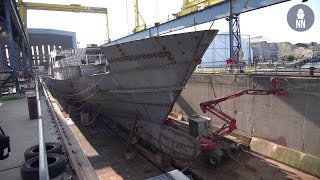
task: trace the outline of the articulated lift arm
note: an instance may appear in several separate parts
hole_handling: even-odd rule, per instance
[[[205,102],[201,103],[200,106],[201,110],[205,113],[210,112],[225,122],[225,123],[220,129],[215,131],[208,135],[200,138],[203,138],[199,141],[202,142],[208,142],[208,140],[213,141],[214,141],[230,133],[234,130],[236,129],[236,119],[235,119],[214,106],[218,104],[227,100],[239,97],[246,94],[249,95],[268,95],[273,94],[279,96],[285,96],[288,94],[287,89],[287,80],[285,79],[276,78],[272,78],[271,77],[270,82],[272,86],[274,88],[269,90],[259,89],[250,89],[238,92],[234,94],[218,98]]]

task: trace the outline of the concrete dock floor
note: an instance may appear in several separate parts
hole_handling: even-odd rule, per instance
[[[29,117],[28,106],[26,97],[23,99],[0,102],[0,124],[6,135],[10,136],[10,141],[11,149],[10,156],[6,159],[0,161],[0,179],[13,180],[18,180],[22,179],[20,175],[20,168],[24,161],[24,151],[28,148],[34,145],[38,144],[38,119],[30,120]],[[56,130],[54,122],[51,120],[51,116],[47,110],[47,104],[45,103],[45,99],[41,96],[41,106],[43,123],[44,137],[46,142],[60,142],[59,138],[59,134]],[[67,175],[66,177],[72,175]]]
[[[145,179],[153,177],[163,173],[156,167],[141,155],[139,153],[135,153],[135,158],[131,160],[126,160],[124,154],[126,147],[126,141],[115,134],[102,123],[96,124],[95,128],[91,127],[85,127],[81,125],[79,121],[74,118],[76,124],[79,129],[78,130],[75,135],[92,165],[96,173],[101,180],[111,180],[133,179],[131,180]]]
[[[219,179],[223,180],[244,179],[256,180],[267,179],[267,180],[271,179],[275,180],[296,179],[316,180],[319,179],[315,177],[285,165],[250,151],[242,151],[235,154],[232,158],[227,160],[222,164],[215,168],[212,167],[206,163],[206,159],[200,157],[195,161],[192,164],[190,168],[196,173],[203,179]]]

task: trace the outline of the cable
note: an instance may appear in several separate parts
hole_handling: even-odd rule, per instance
[[[144,23],[145,25],[146,23],[143,18],[139,11],[138,12],[138,13]]]
[[[85,109],[84,107],[79,113],[75,115],[75,117],[81,114]],[[87,103],[85,103],[85,106],[87,106]]]
[[[84,99],[80,100],[74,100],[76,101],[66,99],[67,101],[72,102],[78,102],[85,101],[91,98],[99,89],[95,89],[97,90],[91,94],[91,95]]]
[[[75,111],[77,111],[81,109],[83,107],[85,107],[83,106],[87,104],[87,102],[84,102],[80,107],[75,109]]]
[[[21,166],[22,165],[13,167],[0,170],[0,172],[1,172],[13,169],[20,168]]]
[[[209,30],[211,29],[215,21],[212,21],[212,25],[211,23]]]
[[[55,92],[54,93],[59,96],[68,96],[66,97],[72,96],[76,96],[81,94],[85,92],[86,91],[90,90],[92,87],[90,89],[90,87],[89,85],[86,89],[78,93],[71,95],[66,95]],[[55,89],[55,88],[54,87],[54,89]]]
[[[89,86],[84,90],[81,91],[81,92],[74,94],[66,95],[55,92],[55,94],[59,95],[60,96],[65,96],[69,97],[76,96],[82,94],[87,91],[91,89],[97,85],[104,77],[106,75],[104,75],[99,79],[101,80],[99,80],[93,85],[91,87]]]
[[[95,112],[93,116],[91,116],[91,118],[92,120],[84,126],[87,126],[93,123],[99,115],[101,111],[102,108],[99,106],[97,107],[99,107],[97,111]]]

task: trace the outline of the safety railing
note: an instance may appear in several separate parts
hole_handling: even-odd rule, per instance
[[[246,65],[239,69],[234,66],[226,65],[224,61],[215,61],[213,62],[203,62],[196,68],[194,72],[196,73],[219,74],[256,74],[273,75],[277,75],[300,76],[320,76],[320,68],[319,64],[315,63],[306,63],[302,61],[298,61],[293,63],[277,63],[277,62],[273,64],[269,63],[259,63],[256,65]]]
[[[42,118],[41,107],[39,94],[38,81],[38,75],[36,75],[36,83],[35,81],[36,87],[36,96],[37,102],[38,118],[39,136],[39,179],[42,180],[49,180],[48,166],[47,162],[47,158],[45,146],[43,131]]]
[[[237,74],[266,75],[292,76],[311,77],[319,77],[320,75],[320,69],[318,68],[304,68],[298,67],[294,68],[274,67],[270,68],[250,67],[244,67],[240,73],[240,70],[234,67],[235,68],[231,68],[222,66],[220,67],[199,67],[195,69],[194,73],[213,74]]]

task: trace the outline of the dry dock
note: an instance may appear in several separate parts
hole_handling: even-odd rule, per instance
[[[148,159],[148,156],[144,156],[144,153],[136,153],[135,159],[127,161],[124,156],[126,144],[126,140],[114,133],[114,129],[111,129],[102,122],[98,123],[94,127],[81,125],[79,116],[72,119],[77,127],[73,131],[80,144],[100,179],[146,179],[161,174],[163,169],[155,167],[156,162],[152,159]],[[241,151],[230,159],[216,168],[214,168],[208,164],[206,159],[201,156],[191,163],[185,171],[186,174],[195,179],[202,179],[206,180],[213,179],[268,179],[308,179],[312,180],[317,178],[288,166],[256,153],[252,151]],[[180,166],[173,162],[171,165],[181,170],[185,168],[184,166]],[[64,114],[69,117],[69,115],[65,113]]]
[[[162,174],[166,170],[155,166],[154,159],[149,158],[139,151],[135,153],[135,158],[127,161],[124,154],[127,141],[123,136],[119,136],[117,132],[110,128],[105,123],[106,119],[101,119],[95,123],[95,126],[85,126],[81,124],[79,116],[70,118],[66,110],[60,109],[60,112],[55,112],[55,114],[63,114],[65,118],[59,118],[72,150],[78,159],[80,167],[86,172],[93,173],[90,177],[97,177],[100,179],[113,179],[117,180],[126,179],[147,179]],[[201,156],[187,167],[184,172],[194,179],[317,179],[317,178],[266,157],[258,154],[252,151],[241,151],[230,159],[216,168],[210,167]],[[0,102],[0,124],[4,130],[11,138],[11,149],[10,158],[0,161],[0,177],[6,179],[21,179],[20,174],[20,168],[23,161],[23,154],[24,150],[33,145],[38,143],[38,121],[29,119],[27,103],[27,98],[22,98],[24,99]],[[51,115],[43,95],[41,97],[43,122],[46,141],[53,141],[63,143],[56,124]],[[76,176],[70,165],[63,174],[55,179],[67,179]],[[173,163],[172,166],[181,170],[185,168]],[[57,101],[54,100],[50,103],[56,103],[61,108]],[[64,148],[65,153],[67,148]]]

